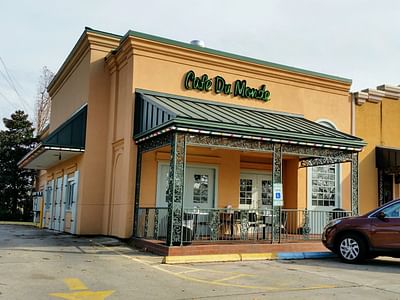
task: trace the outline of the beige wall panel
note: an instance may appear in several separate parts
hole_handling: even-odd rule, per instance
[[[141,198],[140,205],[142,207],[155,207],[156,205],[157,184],[157,180],[158,164],[156,158],[156,151],[148,152],[143,154],[142,163],[141,181],[142,183],[140,189]]]
[[[69,232],[71,231],[71,213],[70,211],[66,211],[65,217],[64,230],[64,231]]]
[[[299,162],[297,158],[295,159],[288,159],[283,162],[283,190],[284,208],[289,208],[294,209],[298,208],[298,174],[297,176],[298,170],[298,166]]]
[[[114,140],[124,140],[124,149],[121,155],[121,166],[115,172],[114,177],[121,178],[119,189],[121,193],[117,196],[112,196],[111,218],[110,223],[112,228],[110,229],[113,235],[120,236],[115,232],[123,232],[124,236],[128,232],[132,232],[133,222],[133,211],[128,212],[115,207],[123,205],[129,205],[133,207],[134,202],[135,188],[136,158],[136,154],[137,148],[132,138],[133,130],[133,62],[130,57],[126,63],[119,71],[118,82],[118,96],[115,102],[116,103],[114,129]]]
[[[115,151],[114,134],[115,128],[114,126],[115,122],[115,118],[117,92],[117,72],[114,71],[110,76],[110,97],[108,125],[109,130],[108,131],[107,142],[106,146],[105,171],[105,181],[104,204],[104,209],[102,227],[102,234],[109,234],[110,227],[112,194],[114,158]]]
[[[361,106],[356,106],[356,135],[364,139],[368,144],[359,155],[359,183],[360,213],[365,213],[377,206],[378,202],[378,181],[377,170],[375,166],[375,146],[381,144],[381,131],[380,104],[371,103],[367,102]]]
[[[298,189],[297,187],[298,195],[298,204],[297,204],[299,209],[303,209],[307,207],[307,187],[308,189],[307,182],[307,168],[299,168],[298,171]]]
[[[103,205],[81,205],[80,206],[78,202],[78,210],[80,213],[78,220],[79,232],[77,233],[82,235],[86,234],[99,234],[99,225],[101,225],[101,222],[103,210]]]
[[[344,164],[340,164],[340,175],[342,180],[341,183],[341,207],[349,211],[351,211],[351,164],[349,163],[342,163]]]
[[[199,68],[197,63],[190,61],[180,65],[170,61],[139,56],[135,56],[135,87],[139,88],[197,98],[235,104],[293,113],[303,114],[307,118],[312,120],[323,119],[327,119],[333,122],[340,131],[350,132],[351,108],[348,94],[335,92],[331,90],[305,84],[295,84],[289,81],[279,80],[273,78],[267,74],[263,76],[259,75],[257,76],[250,74],[241,74],[239,71],[218,67]],[[256,100],[247,99],[219,94],[215,94],[213,91],[207,92],[202,92],[195,90],[186,90],[183,85],[184,76],[188,70],[194,70],[198,77],[205,73],[210,77],[214,77],[218,75],[224,77],[226,81],[230,83],[238,79],[246,79],[248,86],[257,88],[264,84],[266,84],[271,93],[271,101],[267,102]]]
[[[118,97],[116,101],[116,107],[115,132],[114,140],[118,140],[124,138],[126,138],[125,134],[128,128],[132,128],[133,112],[133,96],[132,89],[133,91],[132,74],[133,71],[132,66],[132,62],[127,64],[119,70],[118,77]]]
[[[382,145],[391,147],[396,148],[400,148],[400,140],[399,136],[400,128],[400,101],[385,99],[382,103]]]
[[[110,98],[109,83],[110,77],[109,72],[104,65],[104,60],[105,52],[92,50],[90,60],[90,70],[89,95],[87,121],[85,153],[85,159],[82,165],[80,187],[81,195],[80,200],[81,206],[77,207],[81,208],[86,205],[104,205],[106,161],[106,155],[109,125],[108,121],[109,115],[109,96]],[[97,214],[97,233],[102,233],[102,228],[103,212]],[[86,230],[80,222],[81,216],[78,222],[78,231]],[[81,211],[78,209],[78,215],[83,216]],[[92,227],[91,231],[95,230]]]
[[[45,170],[38,170],[39,174],[37,178],[36,177],[37,182],[36,183],[36,187],[37,191],[40,191],[42,189],[44,190],[47,183],[47,171]]]
[[[80,107],[88,101],[89,89],[89,79],[90,59],[90,55],[88,52],[60,88],[52,97],[50,125],[50,133],[65,121]]]
[[[236,151],[225,150],[221,150],[221,163],[219,167],[218,190],[219,193],[218,198],[218,207],[222,208],[231,205],[235,208],[239,208],[240,176],[240,152]]]
[[[57,165],[47,170],[47,176],[52,175],[54,179],[55,178],[60,176],[67,175],[70,170],[73,169],[80,169],[82,165],[83,157],[85,155],[84,153],[77,156]]]
[[[113,219],[113,224],[112,229],[110,233],[112,236],[116,236],[122,238],[128,238],[132,236],[133,224],[133,205],[129,205],[124,204],[120,205],[114,205],[113,210],[115,215],[117,215],[121,216],[121,218],[115,219]]]

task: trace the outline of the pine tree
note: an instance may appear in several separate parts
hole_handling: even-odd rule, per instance
[[[31,123],[28,119],[28,115],[19,110],[12,114],[10,119],[2,118],[6,129],[0,131],[0,220],[29,220],[32,208],[32,192],[35,170],[19,169],[17,163],[37,144],[33,134],[34,130]]]

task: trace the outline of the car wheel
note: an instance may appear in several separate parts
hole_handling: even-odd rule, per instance
[[[337,246],[337,252],[340,257],[344,262],[349,263],[357,263],[361,262],[365,259],[367,250],[364,241],[358,236],[354,234],[346,234],[339,238]]]

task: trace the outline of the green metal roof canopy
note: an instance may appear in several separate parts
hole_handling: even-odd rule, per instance
[[[277,112],[254,108],[220,103],[141,90],[136,90],[135,124],[134,139],[139,142],[169,130],[175,130],[248,139],[254,139],[275,142],[296,144],[330,148],[360,151],[365,144],[362,139],[324,126],[306,119],[300,115]]]
[[[34,149],[30,152],[18,163],[19,167],[30,169],[46,169],[54,165],[71,158],[84,152],[85,146],[87,111],[87,105],[82,107],[67,120],[57,128]]]

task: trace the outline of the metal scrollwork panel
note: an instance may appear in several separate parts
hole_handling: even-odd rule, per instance
[[[241,240],[245,240],[248,239],[248,234],[249,226],[250,226],[247,213],[241,213],[241,217],[240,232],[240,238]]]
[[[359,205],[359,172],[358,157],[358,153],[354,153],[352,156],[351,171],[351,197],[352,211],[353,215],[358,215]]]
[[[309,212],[306,208],[303,212],[303,229],[302,227],[303,238],[308,241],[310,233],[311,232],[310,223],[310,217]]]
[[[149,225],[148,227],[149,223],[148,225],[149,219],[149,210],[147,207],[145,210],[145,218],[144,233],[144,237],[147,238],[148,236],[148,229]]]
[[[273,208],[272,228],[272,242],[280,242],[281,236],[281,229],[282,224],[281,207],[279,206]]]
[[[218,231],[220,223],[219,218],[219,212],[217,211],[212,211],[209,213],[210,223],[210,236],[211,240],[217,240],[218,238]]]
[[[175,133],[172,138],[171,153],[168,187],[167,193],[168,213],[168,222],[167,245],[182,244],[183,208],[183,202],[184,180],[185,172],[186,150],[186,135]]]
[[[346,154],[339,154],[341,155],[323,157],[304,159],[300,160],[300,167],[311,167],[323,165],[327,165],[352,161],[352,155],[353,154],[350,153]]]
[[[183,222],[182,214],[183,210],[179,207],[174,207],[172,213],[172,237],[170,241],[169,245],[177,245],[182,244],[182,220]],[[167,235],[170,236],[170,235],[171,234]]]
[[[151,151],[165,146],[171,145],[172,141],[173,134],[172,132],[168,132],[157,136],[150,138],[139,143],[140,146],[143,152]]]
[[[274,189],[274,184],[282,184],[282,148],[283,148],[281,144],[274,144],[273,161],[272,180],[273,178],[273,191]],[[280,241],[281,229],[281,206],[273,206],[273,211],[272,238],[272,242]]]
[[[297,145],[289,144],[285,144],[283,145],[283,149],[282,151],[287,154],[303,155],[317,157],[325,157],[329,156],[332,157],[351,154],[351,151],[346,151],[338,149],[332,149],[320,147],[308,146]]]
[[[383,186],[384,178],[384,171],[382,169],[378,169],[378,197],[379,201],[378,205],[380,206],[384,204],[384,190]]]
[[[135,198],[134,217],[134,227],[133,229],[134,235],[138,235],[138,220],[139,212],[140,192],[141,175],[142,157],[142,148],[140,144],[138,147],[137,157],[136,172],[135,194]]]
[[[273,183],[282,183],[282,145],[280,144],[274,144],[273,161]]]
[[[159,210],[160,209],[156,208],[154,210],[154,230],[153,235],[154,239],[158,239],[159,227],[158,229],[159,225]]]
[[[189,134],[187,138],[187,143],[191,145],[204,146],[208,146],[222,148],[227,148],[232,149],[254,151],[265,152],[269,152],[273,151],[273,144],[269,142],[256,140],[247,139],[231,137],[217,136],[206,135],[196,134]]]

